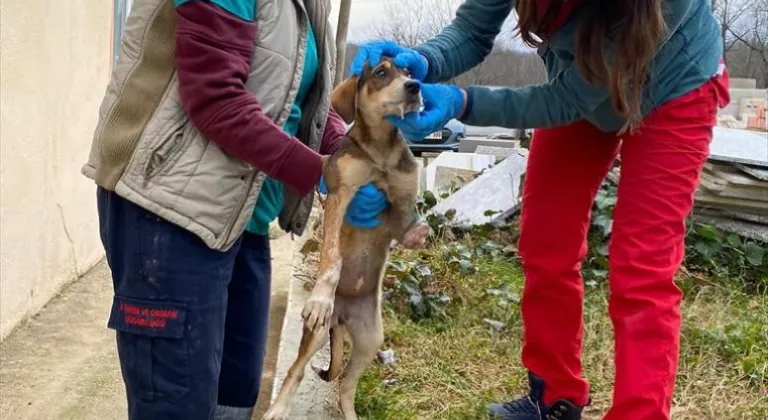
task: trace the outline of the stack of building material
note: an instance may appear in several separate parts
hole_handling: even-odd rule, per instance
[[[699,222],[713,225],[725,231],[761,241],[768,242],[768,133],[720,127],[715,127],[713,140],[709,158],[703,169],[698,190],[695,195],[694,219]],[[620,177],[620,164],[607,175],[607,181],[618,184]]]
[[[696,194],[694,217],[699,221],[715,225],[724,230],[740,234],[740,235],[768,242],[768,180],[762,180],[748,174],[735,165],[711,161],[706,164],[702,174],[700,186]]]
[[[701,222],[712,224],[724,230],[762,241],[768,241],[768,134],[720,127],[716,127],[709,160],[704,167],[699,188],[696,192],[694,218]]]
[[[764,130],[768,130],[768,122],[766,119],[766,110],[768,110],[768,89],[756,89],[756,79],[742,79],[732,78],[729,82],[729,89],[731,101],[728,106],[718,111],[718,120],[720,123],[733,128]]]
[[[753,213],[757,214],[768,215],[768,182],[753,177],[732,164],[711,161],[705,164],[701,177],[699,190],[697,192],[697,205],[713,207],[734,212]]]
[[[478,153],[477,148],[481,146],[488,146],[500,148],[514,149],[520,147],[520,139],[511,139],[507,137],[502,137],[498,136],[494,137],[488,137],[468,136],[460,140],[459,148],[459,152],[468,153]]]
[[[708,161],[703,169],[700,185],[695,195],[694,219],[702,223],[711,224],[725,231],[762,241],[768,242],[768,133],[722,127],[715,127]],[[467,184],[432,209],[440,214],[450,209],[456,210],[455,223],[469,225],[486,223],[505,218],[516,213],[520,207],[520,191],[527,158],[527,150],[514,148],[504,150],[491,145],[477,145],[477,151],[489,154],[465,154],[472,157],[480,156],[495,160],[497,165],[484,161],[482,166],[493,166],[477,178],[466,176],[461,179]],[[620,183],[620,158],[616,167],[607,175],[608,182]],[[439,173],[439,178],[449,179],[459,169],[451,168],[453,172]],[[435,181],[435,175],[427,174],[429,187],[439,187]],[[455,166],[447,163],[433,166]]]

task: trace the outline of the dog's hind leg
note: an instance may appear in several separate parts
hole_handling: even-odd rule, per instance
[[[318,331],[314,331],[304,328],[299,350],[297,358],[290,368],[283,382],[279,395],[263,417],[262,420],[287,420],[289,417],[289,413],[292,401],[303,377],[307,365],[315,353],[324,345],[328,338],[329,332],[326,327]]]
[[[323,380],[329,382],[333,381],[338,378],[342,370],[344,354],[344,328],[342,325],[338,325],[330,329],[330,361],[328,370],[320,370],[317,372],[319,377]]]
[[[346,420],[357,420],[354,403],[357,386],[359,379],[374,358],[378,350],[384,341],[384,337],[380,306],[380,290],[369,295],[361,297],[350,303],[348,310],[347,329],[353,346],[350,359],[342,375],[339,393],[340,408]]]

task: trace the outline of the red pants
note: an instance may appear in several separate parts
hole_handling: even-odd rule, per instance
[[[586,238],[590,220],[590,209],[599,186],[617,156],[621,152],[621,171],[610,246],[610,293],[609,310],[615,332],[615,380],[613,406],[605,418],[613,420],[640,420],[669,419],[678,359],[682,293],[673,281],[684,255],[685,220],[691,209],[701,170],[707,158],[718,104],[727,103],[727,77],[727,72],[699,88],[658,108],[647,117],[639,131],[618,138],[615,133],[603,133],[585,121],[558,128],[538,130],[534,133],[525,181],[519,249],[526,278],[522,304],[524,328],[523,362],[526,368],[546,381],[545,404],[564,398],[580,405],[588,401],[589,385],[583,376],[581,363],[583,286],[580,268],[587,251]]]

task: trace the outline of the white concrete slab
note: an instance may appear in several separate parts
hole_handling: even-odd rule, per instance
[[[495,139],[484,137],[468,137],[461,139],[459,146],[459,152],[466,153],[484,153],[477,150],[478,147],[483,146],[490,146],[504,148],[520,148],[520,140],[499,139]]]
[[[739,169],[748,174],[760,180],[764,181],[768,181],[768,169],[763,169],[757,166],[740,164],[741,163],[735,163],[734,166]]]
[[[490,169],[446,199],[438,203],[432,210],[438,213],[444,213],[451,209],[456,209],[455,223],[472,225],[488,223],[508,216],[518,210],[520,203],[521,176],[526,172],[527,150],[519,149],[505,160]],[[491,216],[485,215],[487,211],[497,212]]]
[[[714,127],[714,135],[710,150],[710,158],[719,161],[733,162],[758,166],[768,168],[768,133],[760,133],[751,131],[722,127]]]
[[[486,155],[481,155],[473,153],[464,153],[442,152],[436,159],[429,163],[426,169],[426,186],[427,190],[433,190],[435,186],[436,175],[437,167],[441,166],[462,169],[471,170],[479,172],[494,165],[496,159],[492,156]]]
[[[500,147],[484,145],[479,145],[474,151],[479,154],[491,155],[495,157],[497,163],[505,159],[511,155],[515,152],[515,148],[504,147]]]
[[[440,193],[453,189],[457,189],[462,187],[471,181],[479,172],[472,170],[439,166],[436,171],[435,183],[433,192]]]

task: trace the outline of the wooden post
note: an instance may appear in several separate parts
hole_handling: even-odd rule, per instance
[[[340,4],[339,19],[338,17],[336,40],[336,51],[337,55],[336,60],[336,71],[334,83],[334,86],[338,86],[344,78],[346,70],[346,64],[345,57],[351,5],[351,0],[341,0]]]

